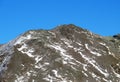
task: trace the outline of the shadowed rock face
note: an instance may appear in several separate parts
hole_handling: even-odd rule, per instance
[[[0,81],[3,82],[120,82],[120,58],[119,51],[118,47],[116,48],[114,43],[110,41],[105,39],[101,36],[92,33],[86,30],[71,24],[69,25],[65,25],[59,26],[56,28],[52,30],[32,30],[25,33],[14,40],[0,47]]]
[[[114,35],[113,37],[120,40],[120,34],[116,34],[118,35]]]

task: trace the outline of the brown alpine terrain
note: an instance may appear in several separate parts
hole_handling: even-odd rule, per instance
[[[104,37],[93,33],[89,31],[76,26],[72,24],[68,24],[70,25],[64,25],[58,26],[55,28],[51,30],[31,30],[23,34],[22,34],[14,40],[11,41],[6,44],[0,46],[0,82],[120,82],[120,48],[119,44],[120,44],[119,38],[120,40],[120,35],[115,35],[112,37]]]

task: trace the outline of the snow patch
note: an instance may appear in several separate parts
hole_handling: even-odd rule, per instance
[[[35,59],[36,63],[34,64],[36,64],[44,58],[40,56],[37,56]]]
[[[86,69],[87,65],[88,64],[81,64],[83,65],[83,69],[86,71],[87,71],[87,67]]]
[[[32,81],[33,82],[35,82],[34,78]]]
[[[22,36],[16,40],[16,43],[15,41],[14,45],[21,44],[25,41],[23,40],[28,40],[32,38],[31,34],[28,35],[24,37],[25,36]]]
[[[96,61],[90,58],[89,58],[81,53],[82,52],[79,52],[82,57],[95,68],[102,74],[106,77],[110,76],[108,75],[110,74],[105,71],[103,71],[105,70],[101,68],[96,62]]]
[[[94,73],[91,73],[92,77],[96,79],[97,82],[102,82],[100,80],[101,78]]]
[[[113,72],[116,77],[120,78],[120,74],[116,73],[114,69],[111,67]]]
[[[47,62],[46,62],[43,64],[39,63],[35,65],[35,68],[40,69],[43,71],[46,71],[47,67],[46,69],[46,66],[51,65]]]
[[[18,78],[14,81],[17,82],[24,82],[25,80],[24,81],[24,76],[20,76],[20,78],[17,74],[16,77]]]
[[[55,37],[56,37],[56,34],[54,32],[48,31],[50,33]]]
[[[59,77],[56,77],[52,76],[49,74],[44,78],[42,79],[49,82],[74,82],[70,80],[69,80],[66,78],[59,75],[57,75],[57,72],[56,70],[52,70],[56,75],[57,76]]]
[[[109,55],[113,55],[115,58],[115,56],[110,50],[108,46],[104,43],[98,43],[106,47],[108,51]]]
[[[17,51],[21,51],[23,54],[27,54],[29,57],[33,57],[35,56],[31,54],[35,51],[34,50],[33,48],[28,49],[28,46],[24,43],[21,48],[16,48],[19,50]]]
[[[70,61],[75,58],[71,57],[73,56],[66,55],[66,50],[61,47],[62,46],[56,45],[49,45],[47,46],[51,47],[60,52],[60,54],[63,60],[63,64],[67,64],[68,62],[69,61]]]
[[[54,72],[55,77],[59,78],[63,78],[62,77],[61,75],[58,75],[58,71],[56,70],[52,70],[53,74]]]
[[[30,76],[32,74],[29,72],[27,72],[27,76]]]
[[[64,42],[69,48],[73,48],[73,46],[69,45],[71,44],[65,41]]]
[[[75,42],[80,46],[84,46],[80,43],[82,42]]]
[[[98,44],[104,45],[102,46],[106,46],[106,44],[101,42]]]
[[[66,47],[73,48],[73,46],[71,44],[72,42],[64,38],[60,39],[65,42],[64,43],[68,46]]]
[[[83,70],[82,72],[87,78],[88,76]]]
[[[86,49],[90,51],[91,54],[98,56],[102,56],[100,53],[92,51],[88,46],[88,44],[85,44]]]

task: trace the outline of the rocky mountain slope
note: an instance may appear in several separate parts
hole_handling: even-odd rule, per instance
[[[52,30],[31,30],[21,35],[14,40],[9,42],[8,43],[1,46],[0,47],[0,82],[120,82],[120,55],[119,50],[120,52],[119,45],[115,43],[119,42],[118,38],[114,38],[110,39],[94,34],[93,33],[81,28],[71,24],[69,25],[62,25]]]

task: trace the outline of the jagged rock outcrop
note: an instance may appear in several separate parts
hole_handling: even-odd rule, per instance
[[[0,78],[1,82],[120,82],[120,54],[115,45],[113,42],[108,40],[103,37],[76,26],[71,24],[69,25],[62,25],[52,30],[31,30],[19,36],[19,37],[12,41],[7,44],[1,46],[0,49]]]

